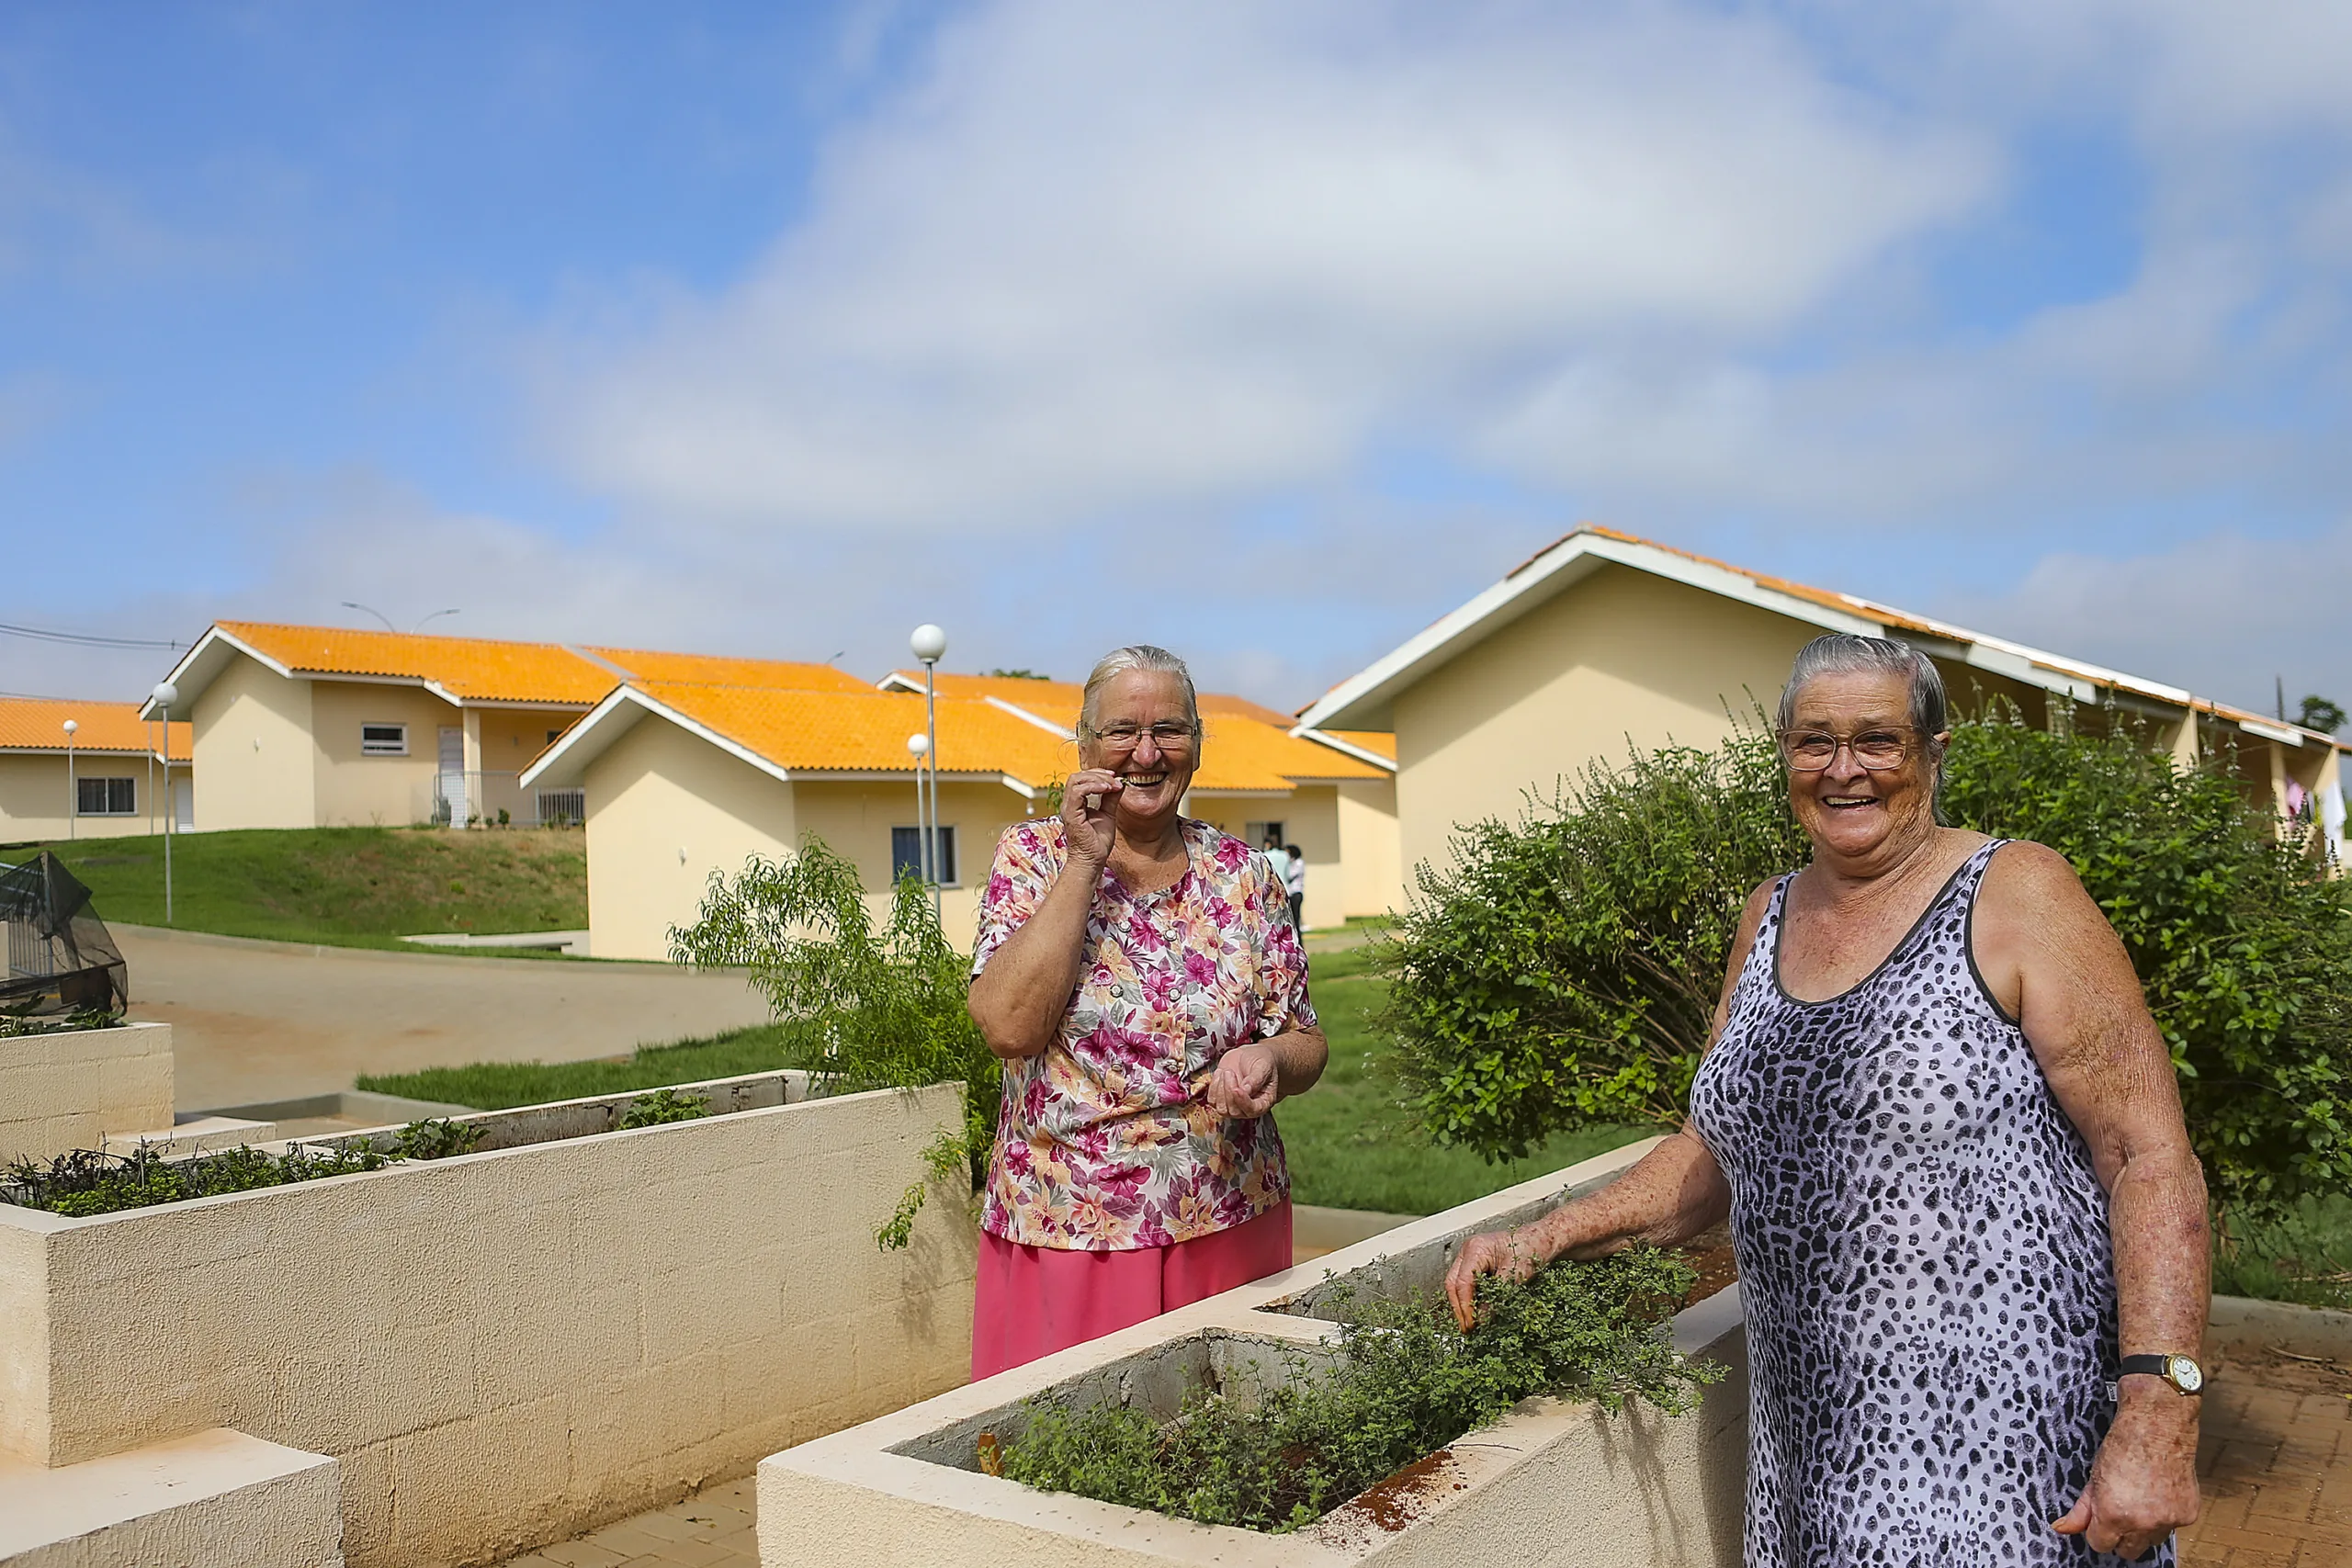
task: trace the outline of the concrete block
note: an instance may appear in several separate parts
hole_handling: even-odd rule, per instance
[[[1316,1356],[1332,1325],[1317,1314],[1338,1286],[1384,1297],[1429,1288],[1464,1235],[1507,1223],[1568,1192],[1604,1186],[1647,1150],[1643,1144],[1372,1238],[1193,1306],[771,1456],[757,1472],[763,1568],[825,1568],[843,1561],[907,1561],[993,1568],[1070,1562],[1133,1564],[1491,1564],[1498,1568],[1736,1568],[1740,1557],[1746,1433],[1745,1341],[1736,1286],[1683,1312],[1671,1329],[1679,1347],[1725,1362],[1731,1372],[1692,1416],[1672,1418],[1638,1406],[1613,1416],[1585,1402],[1530,1400],[1478,1436],[1439,1455],[1411,1483],[1385,1488],[1378,1506],[1351,1502],[1302,1530],[1281,1537],[1206,1526],[1020,1486],[979,1472],[974,1450],[978,1432],[1018,1433],[1030,1399],[1044,1393],[1079,1404],[1111,1398],[1172,1414],[1190,1382],[1213,1372],[1229,1386],[1285,1375],[1285,1348]]]
[[[213,1430],[58,1470],[0,1462],[0,1559],[18,1568],[343,1568],[338,1469],[333,1459],[274,1445],[235,1431]]]

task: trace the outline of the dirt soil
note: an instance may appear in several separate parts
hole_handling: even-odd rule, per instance
[[[1700,1272],[1698,1280],[1684,1301],[1686,1307],[1706,1299],[1736,1280],[1737,1273],[1728,1224],[1714,1226],[1677,1249]]]

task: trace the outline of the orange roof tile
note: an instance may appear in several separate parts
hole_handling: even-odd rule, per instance
[[[585,651],[627,670],[637,681],[671,683],[754,686],[783,690],[872,692],[869,682],[825,664],[589,646]]]
[[[138,704],[37,698],[0,698],[0,750],[62,752],[68,748],[62,724],[69,717],[78,723],[72,748],[77,752],[149,754],[153,748],[156,727],[140,719]],[[190,725],[184,720],[169,725],[171,760],[183,762],[190,757]]]
[[[275,624],[220,621],[220,629],[287,668],[310,675],[356,675],[412,679],[432,683],[459,699],[592,706],[614,687],[618,677],[593,660],[557,645]]]
[[[788,771],[913,773],[915,763],[906,742],[925,727],[925,705],[920,697],[861,688],[854,691],[817,691],[645,682],[636,687],[658,702]],[[939,764],[943,773],[1005,774],[1039,788],[1076,768],[1075,746],[987,703],[943,695],[937,706]]]
[[[1049,710],[1067,710],[1074,716],[1083,700],[1082,683],[1014,677],[940,673],[939,690],[942,696],[994,697],[1044,715]],[[1198,691],[1196,700],[1201,713],[1245,716],[1286,728],[1295,721],[1292,716],[1237,694]],[[920,688],[924,679],[923,671],[894,671],[899,679]]]

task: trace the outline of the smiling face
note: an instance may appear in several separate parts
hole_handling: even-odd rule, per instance
[[[1851,744],[1838,747],[1826,768],[1789,773],[1791,803],[1799,823],[1820,854],[1850,864],[1865,864],[1899,855],[1905,847],[1934,829],[1934,760],[1946,736],[1923,738],[1913,729],[1907,681],[1897,675],[1871,673],[1816,675],[1801,688],[1793,704],[1790,731],[1846,739],[1894,736],[1903,741],[1904,760],[1894,767],[1874,770],[1861,765]]]
[[[1080,747],[1081,765],[1111,771],[1126,782],[1116,807],[1124,831],[1159,826],[1175,814],[1197,765],[1199,741],[1189,734],[1194,717],[1187,709],[1181,678],[1160,671],[1127,670],[1112,678],[1099,692],[1093,722],[1094,735]],[[1155,727],[1184,727],[1186,740],[1164,748],[1151,734]],[[1135,740],[1131,748],[1123,737],[1131,730]]]

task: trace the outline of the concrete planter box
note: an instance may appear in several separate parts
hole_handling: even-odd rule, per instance
[[[1745,1343],[1736,1286],[1684,1311],[1671,1325],[1679,1347],[1725,1362],[1733,1371],[1693,1416],[1671,1418],[1643,1406],[1611,1416],[1589,1403],[1539,1398],[1304,1529],[1281,1536],[1204,1525],[1023,1486],[979,1472],[975,1448],[980,1432],[1017,1436],[1028,1399],[1044,1393],[1082,1404],[1110,1398],[1172,1411],[1189,1381],[1210,1376],[1239,1394],[1281,1369],[1285,1348],[1320,1349],[1333,1330],[1324,1313],[1338,1283],[1374,1297],[1434,1288],[1464,1235],[1532,1215],[1567,1191],[1590,1191],[1611,1181],[1651,1145],[1645,1143],[1408,1225],[1204,1303],[767,1459],[758,1470],[763,1568],[828,1568],[846,1561],[919,1561],[937,1565],[1114,1564],[1447,1564],[1736,1568],[1740,1562],[1747,1424]]]
[[[0,1205],[0,1454],[54,1469],[220,1427],[338,1461],[345,1554],[363,1568],[489,1561],[662,1502],[781,1447],[925,1397],[963,1380],[967,1370],[975,1241],[965,1206],[949,1193],[927,1204],[907,1252],[879,1253],[871,1234],[923,1169],[922,1149],[961,1121],[958,1087],[792,1100],[786,1074],[713,1085],[717,1111],[765,1096],[766,1107],[649,1128],[607,1132],[634,1094],[477,1117],[498,1146],[447,1159],[80,1220]]]
[[[105,1029],[66,1031],[0,1038],[0,1165],[19,1158],[44,1160],[77,1148],[98,1149],[107,1134],[169,1129],[174,1123],[174,1064],[169,1024],[131,1023]]]

